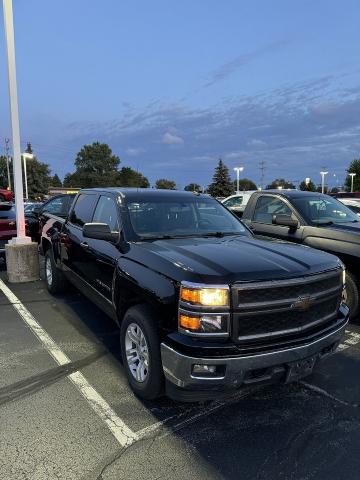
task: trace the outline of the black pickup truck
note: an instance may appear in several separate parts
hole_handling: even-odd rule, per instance
[[[242,219],[255,235],[261,235],[310,246],[337,255],[346,266],[346,287],[345,294],[346,302],[350,309],[350,318],[355,319],[359,314],[360,258],[360,218],[347,207],[334,198],[324,194],[292,190],[269,190],[253,193],[245,209]]]
[[[72,283],[120,325],[120,342],[124,367],[130,384],[138,396],[145,398],[156,398],[164,391],[175,400],[196,401],[214,398],[244,385],[292,381],[309,374],[320,359],[334,351],[342,338],[348,319],[348,309],[342,302],[344,282],[344,266],[335,256],[300,246],[256,239],[240,220],[213,198],[188,192],[145,189],[108,189],[84,189],[77,195],[66,220],[50,215],[43,229],[40,248],[45,257],[45,274],[48,290],[53,293],[63,290],[68,282]]]

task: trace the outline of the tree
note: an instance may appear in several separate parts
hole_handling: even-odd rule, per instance
[[[30,142],[27,142],[27,146],[25,150],[25,153],[32,154],[33,154],[33,151],[32,146]]]
[[[270,189],[276,189],[280,187],[286,189],[294,189],[295,187],[293,183],[282,178],[278,178],[280,179],[276,179],[265,188]]]
[[[234,190],[229,173],[228,167],[224,163],[220,157],[218,164],[215,169],[213,177],[213,182],[209,186],[208,191],[212,197],[226,197],[232,194]]]
[[[201,186],[195,183],[191,183],[187,185],[186,185],[184,189],[185,191],[200,192],[201,190]]]
[[[140,173],[136,171],[129,167],[123,167],[118,173],[117,186],[130,187],[149,188],[150,185],[148,179]]]
[[[5,189],[8,188],[8,179],[7,164],[7,160],[6,156],[0,156],[0,187]],[[10,172],[12,172],[12,166],[10,161]]]
[[[62,187],[62,183],[58,175],[56,174],[51,178],[50,183],[51,185],[49,186],[56,187]]]
[[[120,159],[115,155],[107,144],[103,144],[95,142],[90,145],[84,145],[77,155],[74,164],[75,162],[76,172],[66,174],[63,183],[64,187],[75,187],[84,188],[99,187],[118,186],[119,181],[118,176],[119,176],[118,167],[120,163]]]
[[[310,180],[308,184],[306,184],[305,180],[301,182],[299,186],[299,189],[303,191],[307,191],[316,192],[316,185]]]
[[[175,190],[176,188],[176,184],[174,181],[166,179],[162,178],[164,179],[158,179],[155,184],[156,188],[159,189],[166,189]]]
[[[27,178],[28,192],[29,198],[33,199],[37,199],[42,198],[48,193],[48,189],[50,185],[51,181],[50,170],[49,165],[41,162],[35,157],[32,159],[27,161],[26,165],[27,169]]]
[[[351,163],[347,171],[349,173],[354,173],[357,175],[354,177],[353,186],[353,190],[356,191],[360,191],[360,159],[354,159]],[[346,181],[346,185],[349,192],[351,189],[351,177],[347,175]]]
[[[245,178],[239,180],[239,190],[242,191],[246,191],[257,190],[257,186],[252,180]],[[237,181],[236,179],[233,183],[235,191],[236,189],[237,191]]]

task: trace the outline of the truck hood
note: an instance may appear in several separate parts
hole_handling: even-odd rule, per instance
[[[219,238],[196,238],[161,240],[133,244],[127,257],[177,281],[185,280],[194,282],[217,283],[231,284],[237,281],[254,281],[287,278],[309,275],[335,268],[340,265],[337,257],[308,247],[271,240],[261,240],[238,235]]]
[[[338,231],[339,231],[357,236],[359,237],[357,241],[360,241],[360,221],[358,222],[357,222],[335,223],[324,228],[331,230]]]

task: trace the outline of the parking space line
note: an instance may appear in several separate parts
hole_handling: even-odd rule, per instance
[[[99,393],[92,387],[83,374],[77,371],[68,375],[68,377],[85,399],[93,410],[107,426],[115,438],[121,446],[128,446],[139,438],[137,434],[133,432],[115,412]],[[57,363],[62,366],[71,363],[70,359],[61,349],[52,338],[41,326],[27,309],[10,289],[6,285],[0,278],[0,289],[23,320],[30,329]]]

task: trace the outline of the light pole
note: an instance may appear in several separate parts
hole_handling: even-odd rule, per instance
[[[328,171],[322,171],[320,172],[321,178],[321,187],[322,193],[324,193],[325,181],[325,175],[329,174],[328,173]]]
[[[356,177],[356,173],[349,173],[349,175],[351,178],[351,192],[353,192],[354,180],[355,175]]]
[[[35,157],[33,156],[35,155],[25,152],[22,154],[24,169],[25,188],[25,198],[27,202],[28,200],[28,190],[27,171],[27,167],[26,160],[31,160]]]
[[[241,173],[244,169],[244,167],[235,167],[234,170],[236,172],[237,176],[237,192],[235,193],[239,194],[239,187],[240,171]]]
[[[7,274],[9,282],[18,283],[38,280],[40,276],[37,242],[32,243],[31,237],[26,236],[23,194],[20,141],[16,73],[13,17],[12,0],[3,0],[3,8],[8,70],[8,78],[11,122],[13,151],[13,167],[14,181],[16,222],[17,236],[11,239],[5,246],[5,251],[7,266]]]

